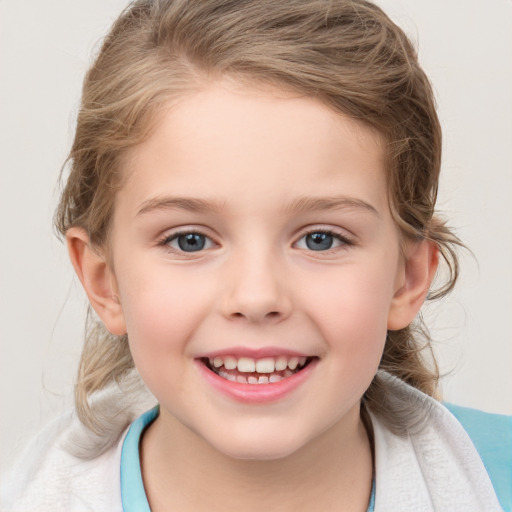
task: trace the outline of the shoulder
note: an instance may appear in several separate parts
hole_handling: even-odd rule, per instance
[[[97,457],[86,460],[72,454],[71,444],[77,440],[76,432],[80,427],[78,419],[71,412],[55,420],[37,435],[24,451],[15,465],[2,480],[0,487],[0,510],[7,512],[20,512],[30,510],[49,512],[121,511],[119,469],[122,440]]]
[[[391,375],[380,375],[386,384],[386,403],[390,411],[402,418],[402,429],[394,430],[387,417],[371,415],[374,433],[376,476],[376,511],[379,503],[381,510],[432,510],[449,512],[475,510],[496,511],[509,510],[502,496],[498,496],[488,471],[484,465],[481,457],[464,427],[444,405]]]
[[[503,509],[512,511],[512,416],[488,413],[478,410],[445,403],[445,407],[451,412],[463,427],[471,439],[482,460],[492,482]]]

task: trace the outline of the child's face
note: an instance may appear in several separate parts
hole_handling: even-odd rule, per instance
[[[404,268],[399,247],[399,236],[388,207],[383,151],[378,136],[354,121],[336,114],[312,100],[218,84],[183,100],[163,115],[152,137],[130,155],[126,182],[116,198],[111,244],[117,290],[133,356],[141,375],[162,406],[159,421],[184,425],[219,451],[234,457],[265,459],[285,456],[317,440],[332,428],[348,432],[359,424],[359,401],[375,375],[384,346],[388,326],[393,323],[395,293],[404,285]],[[284,369],[268,373],[277,364],[296,364],[295,356],[310,365],[289,377]],[[242,369],[251,369],[252,360],[268,359],[259,373],[228,369],[235,359]],[[205,364],[209,357],[211,366],[222,364],[215,373]],[[271,378],[272,383],[248,383]]]

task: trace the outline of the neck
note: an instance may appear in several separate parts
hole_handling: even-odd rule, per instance
[[[280,512],[302,510],[338,510],[342,502],[344,511],[366,511],[371,490],[372,470],[372,456],[367,433],[359,416],[358,410],[349,415],[318,437],[289,456],[274,460],[238,460],[219,452],[171,416],[158,418],[145,433],[141,445],[141,461],[144,484],[152,512],[168,510],[194,511],[201,510],[243,511],[271,510]]]

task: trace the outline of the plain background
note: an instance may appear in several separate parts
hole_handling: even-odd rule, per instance
[[[86,302],[78,282],[73,276],[64,247],[52,234],[51,218],[58,196],[58,174],[70,145],[78,105],[82,78],[100,39],[127,2],[123,0],[0,0],[0,435],[0,463],[3,468],[21,444],[43,424],[72,403],[72,390],[82,339]],[[494,412],[512,414],[512,149],[512,2],[508,0],[380,0],[381,4],[416,42],[422,64],[433,81],[444,131],[444,158],[439,207],[477,258],[462,254],[462,276],[455,293],[439,305],[426,309],[442,371],[448,374],[441,382],[445,400]]]

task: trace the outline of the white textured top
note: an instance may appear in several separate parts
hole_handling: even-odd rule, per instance
[[[427,418],[419,432],[406,436],[398,436],[391,433],[375,416],[371,415],[374,432],[375,446],[376,494],[375,512],[498,512],[502,511],[492,484],[483,463],[466,431],[456,419],[443,405],[397,379],[391,378],[396,392],[407,398],[409,402],[430,408]]]
[[[89,460],[84,460],[70,454],[65,448],[78,429],[82,428],[74,414],[66,414],[48,425],[28,446],[12,471],[0,485],[0,512],[123,512],[120,497],[120,463],[123,435],[120,441],[99,456]]]

